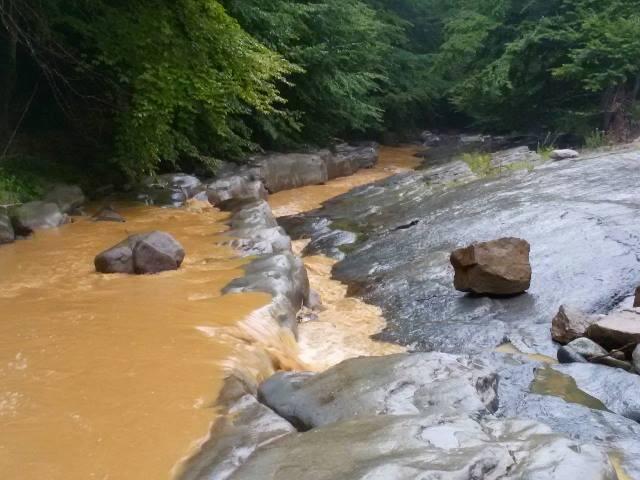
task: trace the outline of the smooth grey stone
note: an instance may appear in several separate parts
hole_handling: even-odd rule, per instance
[[[493,412],[497,407],[497,374],[482,361],[467,357],[433,352],[429,353],[404,354],[347,360],[324,372],[316,375],[304,373],[278,373],[263,383],[259,390],[261,401],[300,428],[309,429],[361,415],[393,415],[422,413],[437,414]]]
[[[258,449],[230,478],[236,480],[335,480],[339,479],[394,480],[436,479],[447,480],[478,479],[490,480],[530,478],[552,480],[580,479],[585,480],[614,480],[616,476],[605,452],[594,446],[574,441],[553,433],[549,427],[528,420],[506,419],[489,419],[477,420],[460,415],[451,417],[410,415],[397,416],[361,417],[329,425],[304,433],[285,436]]]

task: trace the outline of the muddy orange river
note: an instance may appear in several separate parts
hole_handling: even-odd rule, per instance
[[[264,294],[221,295],[220,291],[231,279],[241,276],[243,263],[230,248],[219,244],[228,215],[211,208],[164,209],[133,206],[119,209],[127,219],[127,224],[95,223],[85,218],[56,230],[38,232],[33,238],[0,248],[0,470],[2,479],[108,480],[173,479],[181,463],[207,434],[216,416],[215,401],[224,378],[234,369],[259,380],[273,373],[274,365],[291,369],[302,368],[320,370],[349,357],[401,351],[399,347],[372,341],[369,337],[385,325],[378,309],[346,296],[346,287],[330,279],[331,260],[320,256],[305,259],[313,287],[322,295],[326,308],[316,320],[301,325],[299,339],[254,313],[270,299]],[[181,270],[152,276],[101,275],[94,272],[93,256],[130,234],[152,230],[164,230],[176,236],[188,254]],[[383,149],[379,166],[349,177],[272,196],[270,201],[277,215],[302,212],[354,187],[415,166],[412,149]]]

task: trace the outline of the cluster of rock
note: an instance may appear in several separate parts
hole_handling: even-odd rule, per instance
[[[182,174],[167,174],[145,179],[137,190],[136,199],[149,204],[164,206],[180,206],[192,198],[207,200],[216,207],[231,209],[246,201],[265,200],[268,194],[309,185],[322,184],[333,178],[351,175],[360,169],[372,167],[378,161],[378,144],[371,142],[365,142],[357,144],[339,144],[331,148],[303,153],[270,153],[250,157],[242,166],[224,162],[220,167],[216,178],[202,181],[195,176]]]
[[[85,201],[85,197],[79,186],[59,184],[54,186],[41,201],[34,201],[0,210],[0,244],[10,243],[21,237],[27,237],[37,230],[55,228],[69,222],[69,216],[78,214]]]
[[[274,480],[316,480],[380,478],[407,479],[423,478],[456,479],[519,479],[523,478],[613,480],[617,476],[604,447],[582,438],[571,438],[532,418],[516,417],[505,412],[526,400],[539,400],[539,396],[529,394],[512,380],[516,369],[535,369],[531,364],[523,365],[516,360],[504,362],[505,376],[495,366],[501,363],[495,359],[432,352],[348,360],[322,373],[278,373],[258,387],[233,377],[229,379],[220,397],[220,404],[227,412],[214,425],[208,439],[185,465],[179,480],[269,479]]]
[[[594,315],[585,313],[573,308],[563,305],[552,321],[552,338],[562,345],[559,349],[557,354],[558,360],[562,363],[596,363],[613,367],[640,374],[640,308],[632,308],[615,311],[607,315]],[[637,291],[634,304],[640,303],[640,296]]]

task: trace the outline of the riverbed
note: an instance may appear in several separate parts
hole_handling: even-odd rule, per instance
[[[321,370],[349,357],[400,352],[404,348],[369,339],[386,325],[380,309],[346,296],[346,287],[329,277],[334,261],[322,256],[306,258],[312,287],[323,296],[324,310],[300,326],[299,343],[289,331],[253,314],[269,300],[266,294],[246,293],[222,296],[221,290],[229,281],[242,275],[243,260],[222,241],[228,215],[213,208],[164,209],[129,205],[118,205],[127,223],[97,223],[84,216],[59,229],[38,232],[33,238],[0,248],[0,383],[0,470],[6,479],[43,478],[55,480],[171,478],[185,458],[206,435],[216,416],[215,401],[224,378],[234,369],[261,381],[277,368]],[[187,255],[181,270],[152,276],[99,275],[94,272],[93,256],[131,234],[151,230],[165,230],[184,245]],[[269,199],[276,215],[300,213],[350,189],[415,167],[414,150],[383,148],[379,165],[353,176],[274,195]]]

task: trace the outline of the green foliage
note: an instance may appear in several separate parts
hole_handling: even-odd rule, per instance
[[[596,129],[589,133],[585,137],[585,147],[589,149],[593,149],[600,148],[611,144],[605,131],[598,129]]]
[[[0,205],[7,205],[24,202],[39,198],[42,193],[42,189],[40,183],[34,177],[22,175],[17,175],[4,168],[0,168]]]
[[[492,158],[491,154],[485,153],[474,152],[472,153],[467,153],[463,155],[463,160],[470,168],[472,172],[481,177],[490,175],[496,171],[492,164]]]

